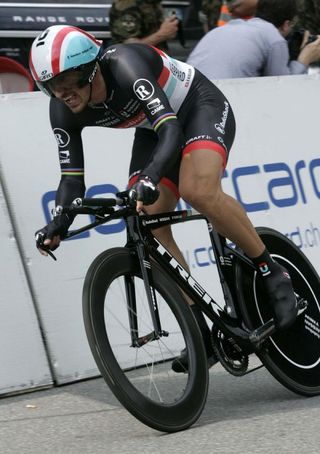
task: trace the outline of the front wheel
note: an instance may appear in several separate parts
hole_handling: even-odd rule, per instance
[[[300,297],[307,301],[307,309],[300,315],[292,326],[287,329],[278,332],[265,342],[264,346],[258,354],[262,362],[272,375],[286,387],[299,394],[310,396],[320,394],[320,279],[315,269],[302,251],[285,236],[273,229],[260,227],[257,231],[273,258],[287,269],[291,277],[295,293]],[[236,265],[236,283],[238,291],[240,308],[245,322],[250,329],[255,329],[272,318],[270,307],[266,300],[263,286],[255,270],[237,260]]]
[[[157,338],[153,337],[154,328],[137,257],[126,248],[115,248],[104,252],[97,257],[89,268],[85,280],[83,294],[83,312],[86,331],[91,350],[100,372],[114,394],[127,410],[144,423],[158,430],[170,432],[186,429],[198,419],[205,404],[208,387],[208,373],[206,357],[200,332],[192,313],[177,287],[164,275],[156,264],[152,264],[153,281],[163,335]],[[189,367],[187,373],[177,374],[171,368],[172,359],[178,355],[183,348],[187,351]]]

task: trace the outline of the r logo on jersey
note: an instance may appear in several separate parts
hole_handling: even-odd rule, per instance
[[[150,99],[154,93],[154,88],[153,86],[148,80],[144,79],[139,79],[133,84],[133,89],[137,97],[142,101]]]
[[[68,145],[70,141],[70,137],[68,133],[63,129],[59,128],[54,128],[53,131],[54,134],[59,147],[63,148],[67,146]]]

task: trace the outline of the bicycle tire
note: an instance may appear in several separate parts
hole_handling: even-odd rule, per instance
[[[127,307],[118,315],[113,314],[112,307],[116,299],[117,311],[123,309],[117,295],[112,298],[113,292],[118,292],[118,284],[122,295],[121,281],[124,276],[134,276],[136,292],[141,279],[137,257],[126,248],[113,248],[102,253],[94,260],[87,272],[83,289],[83,316],[88,341],[98,369],[114,395],[129,412],[143,423],[155,429],[166,432],[174,432],[186,429],[196,421],[201,414],[206,401],[208,386],[208,372],[206,356],[200,331],[191,311],[177,287],[161,271],[157,263],[152,265],[154,287],[160,297],[159,313],[163,329],[167,329],[167,324],[173,323],[174,326],[168,337],[161,337],[159,341],[148,342],[143,348],[149,348],[148,353],[139,349],[128,348],[129,334],[125,326]],[[187,374],[177,374],[171,370],[172,348],[170,343],[169,348],[165,342],[174,342],[181,337],[184,341],[189,355],[189,370]],[[117,322],[118,317],[123,339],[112,342],[113,333],[119,336],[113,324]],[[143,368],[133,355],[146,355],[147,367]],[[151,366],[150,349],[161,349],[160,360],[151,350],[155,359]],[[146,317],[149,311],[138,307],[136,311],[141,318]],[[124,360],[121,348],[127,353],[135,364],[129,364],[128,360]],[[178,397],[174,395],[174,390],[178,385],[181,393]],[[150,387],[147,395],[143,394],[145,385]],[[150,322],[139,321],[142,328]],[[152,378],[144,376],[152,369]],[[142,295],[136,305],[141,305]],[[181,329],[181,336],[176,330]],[[125,296],[123,304],[127,304]],[[154,386],[158,388],[154,393]],[[154,380],[158,380],[155,385]]]
[[[295,292],[308,301],[308,306],[305,312],[300,314],[292,326],[285,330],[278,332],[265,342],[264,346],[257,355],[270,373],[282,384],[295,393],[306,396],[320,395],[320,279],[315,269],[308,259],[300,249],[284,235],[271,228],[259,227],[257,231],[272,256],[287,269],[291,277]],[[235,267],[236,285],[238,293],[239,308],[245,323],[250,329],[255,329],[273,317],[264,295],[262,284],[259,280],[255,271],[237,259]]]

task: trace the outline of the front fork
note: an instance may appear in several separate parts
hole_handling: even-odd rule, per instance
[[[134,243],[134,250],[137,254],[139,262],[139,266],[144,284],[144,288],[147,299],[153,327],[153,331],[143,336],[139,336],[139,332],[136,295],[134,277],[130,276],[125,276],[125,285],[127,301],[127,306],[130,326],[131,338],[131,347],[140,347],[151,341],[156,340],[163,336],[168,336],[168,332],[163,330],[162,329],[160,319],[156,294],[153,283],[153,279],[149,254],[141,235],[138,218],[136,217],[131,217],[127,219],[127,227],[128,241],[127,245]]]

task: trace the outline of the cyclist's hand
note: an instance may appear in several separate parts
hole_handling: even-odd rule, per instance
[[[142,211],[143,205],[152,205],[158,198],[160,193],[157,187],[148,176],[140,176],[136,183],[132,187],[129,193],[129,196],[132,201],[137,202],[136,207],[138,212]]]
[[[69,217],[65,214],[55,216],[53,220],[47,225],[35,233],[36,245],[39,251],[42,255],[47,256],[49,251],[53,251],[59,247],[61,241],[66,235],[69,227],[71,223]]]

